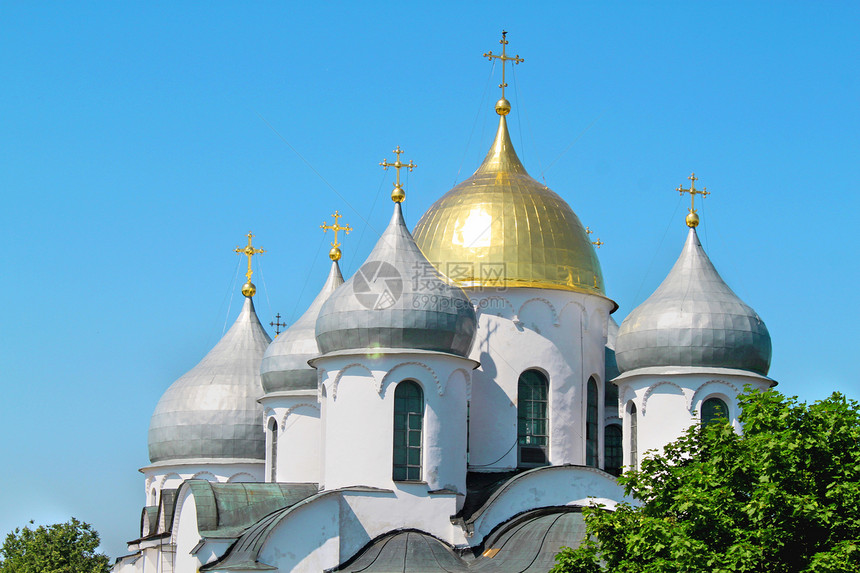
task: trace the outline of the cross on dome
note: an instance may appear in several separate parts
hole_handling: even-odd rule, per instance
[[[700,191],[695,188],[695,183],[698,179],[693,172],[688,178],[691,182],[689,189],[685,189],[680,185],[676,190],[682,195],[685,193],[689,193],[691,197],[691,206],[688,214],[686,217],[686,223],[688,227],[695,228],[699,222],[699,218],[694,207],[694,201],[697,194],[702,196],[704,200],[710,194],[704,186]]]
[[[505,62],[510,61],[514,64],[518,64],[524,62],[524,58],[520,58],[518,54],[512,57],[506,55],[506,47],[508,43],[506,36],[507,32],[503,30],[500,42],[502,45],[502,54],[494,54],[490,51],[482,55],[490,60],[499,59],[502,64],[502,83],[498,85],[502,90],[502,97],[496,104],[496,112],[500,115],[506,115],[510,110],[510,104],[505,97],[505,89],[508,85],[505,79]]]
[[[254,236],[250,231],[247,235],[248,243],[244,248],[238,246],[233,250],[238,254],[247,256],[248,261],[247,262],[248,265],[246,275],[247,282],[243,285],[242,290],[243,295],[250,297],[254,296],[256,289],[251,281],[251,277],[253,273],[252,266],[252,258],[254,254],[262,254],[266,252],[263,248],[255,249],[252,245],[252,239]]]
[[[386,170],[390,167],[394,167],[397,171],[396,176],[396,181],[394,185],[394,189],[391,196],[392,200],[397,203],[401,203],[405,198],[405,192],[403,191],[400,179],[400,168],[407,168],[411,172],[417,165],[412,162],[412,160],[407,164],[401,162],[400,155],[405,152],[398,145],[393,151],[396,155],[396,159],[394,163],[389,163],[386,158],[378,164]]]
[[[276,313],[275,321],[269,322],[270,326],[274,327],[275,331],[276,337],[280,334],[281,330],[280,329],[287,326],[285,322],[280,322],[281,317],[280,313]]]
[[[337,234],[340,231],[344,231],[346,235],[353,230],[349,224],[343,226],[339,225],[339,220],[342,216],[337,209],[332,216],[335,220],[334,225],[327,225],[325,221],[320,226],[324,233],[331,229],[334,233],[334,241],[331,243],[332,247],[329,254],[331,260],[336,261],[340,259],[342,255],[340,248],[341,243],[338,241]]]

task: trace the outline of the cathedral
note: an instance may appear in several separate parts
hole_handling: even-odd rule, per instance
[[[236,250],[249,258],[243,306],[234,324],[200,363],[166,389],[152,415],[148,437],[150,464],[143,468],[145,493],[138,538],[129,542],[129,554],[117,560],[113,572],[468,572],[547,572],[561,546],[577,546],[585,532],[580,509],[596,502],[609,510],[626,499],[615,478],[626,468],[636,468],[645,452],[661,448],[692,425],[723,416],[739,429],[737,396],[745,387],[770,388],[771,339],[762,320],[722,279],[697,239],[695,197],[707,195],[691,174],[690,195],[686,241],[676,235],[681,254],[656,291],[619,324],[610,316],[619,307],[606,292],[594,242],[568,203],[530,175],[514,150],[506,121],[512,105],[505,97],[503,72],[501,98],[494,104],[499,126],[485,158],[474,173],[438,199],[410,232],[400,210],[408,195],[399,173],[416,165],[397,160],[381,164],[396,171],[390,222],[364,263],[345,281],[340,269],[339,216],[336,212],[330,272],[317,278],[320,292],[303,315],[272,341],[255,313],[251,261],[256,252],[249,233],[247,246]],[[507,54],[504,34],[501,54],[484,54],[505,66],[522,60]]]

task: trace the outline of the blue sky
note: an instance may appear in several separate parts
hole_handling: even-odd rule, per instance
[[[480,54],[497,49],[501,28],[509,30],[510,50],[526,59],[508,78],[512,139],[532,177],[544,179],[606,243],[598,252],[618,322],[656,288],[680,252],[687,231],[682,220],[688,200],[673,190],[694,170],[712,193],[701,208],[700,239],[723,277],[765,320],[773,339],[772,375],[783,392],[813,401],[837,390],[860,399],[856,349],[858,345],[858,183],[860,176],[860,90],[857,67],[860,8],[856,2],[734,2],[387,3],[7,2],[0,3],[0,235],[7,254],[0,353],[0,535],[27,522],[62,522],[72,515],[96,525],[108,553],[117,557],[138,531],[149,418],[161,393],[214,345],[240,309],[241,267],[234,249],[251,229],[267,252],[254,264],[258,314],[266,324],[279,312],[291,323],[302,313],[326,278],[328,240],[317,227],[337,208],[356,230],[344,240],[343,270],[349,274],[362,263],[389,217],[392,174],[377,166],[399,144],[420,167],[406,177],[406,219],[411,227],[432,202],[478,167],[495,130],[499,72]]]

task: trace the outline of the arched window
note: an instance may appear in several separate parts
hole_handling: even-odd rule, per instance
[[[269,482],[277,482],[277,451],[278,429],[278,424],[275,418],[271,418],[268,423],[268,427],[270,438],[270,471]]]
[[[623,464],[622,437],[622,427],[618,424],[610,424],[605,427],[604,438],[604,463],[606,472],[616,476],[621,475],[621,468]]]
[[[714,422],[720,422],[724,423],[728,421],[729,417],[729,412],[727,404],[721,398],[712,397],[703,402],[701,412],[701,422],[704,427]]]
[[[517,405],[518,427],[518,466],[523,467],[532,467],[547,464],[548,426],[547,406],[548,402],[548,381],[544,374],[535,370],[527,370],[520,375],[518,383],[518,398]]]
[[[423,391],[419,385],[412,381],[403,381],[396,386],[394,395],[395,403],[394,407],[393,480],[398,481],[421,480],[422,440],[424,405]]]
[[[592,376],[587,383],[586,435],[586,465],[596,467],[598,464],[598,417],[599,409],[598,405],[597,384]]]
[[[638,469],[638,455],[637,432],[637,410],[635,404],[631,401],[629,403],[630,425],[630,466],[634,469]]]

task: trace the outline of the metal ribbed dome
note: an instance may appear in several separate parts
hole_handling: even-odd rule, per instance
[[[365,350],[377,348],[397,348],[446,352],[466,357],[472,345],[476,328],[476,315],[469,299],[460,288],[450,285],[428,261],[416,245],[404,222],[400,203],[396,203],[391,221],[366,261],[358,271],[322,305],[316,325],[316,339],[322,353],[346,350]]]
[[[199,364],[171,385],[160,399],[151,419],[148,438],[151,463],[194,459],[211,460],[265,460],[265,436],[262,431],[263,413],[261,405],[257,401],[263,394],[259,372],[260,361],[271,340],[258,320],[251,297],[246,297],[243,308],[233,326]]]
[[[502,114],[494,143],[477,171],[434,203],[419,221],[414,230],[415,241],[429,260],[462,287],[481,286],[532,287],[568,290],[604,295],[604,286],[601,268],[592,244],[577,216],[560,196],[529,176],[513,149],[504,114]]]
[[[753,309],[740,300],[722,279],[702,248],[694,228],[691,228],[682,253],[664,281],[648,299],[630,313],[620,326],[615,348],[617,363],[622,373],[641,368],[679,366],[730,368],[767,375],[771,358],[771,339],[764,323]]]
[[[337,261],[333,261],[329,275],[323,287],[308,309],[292,326],[276,337],[266,350],[260,367],[263,389],[267,393],[290,390],[314,390],[318,387],[316,370],[308,365],[308,360],[321,354],[315,336],[315,325],[323,304],[344,281]]]

